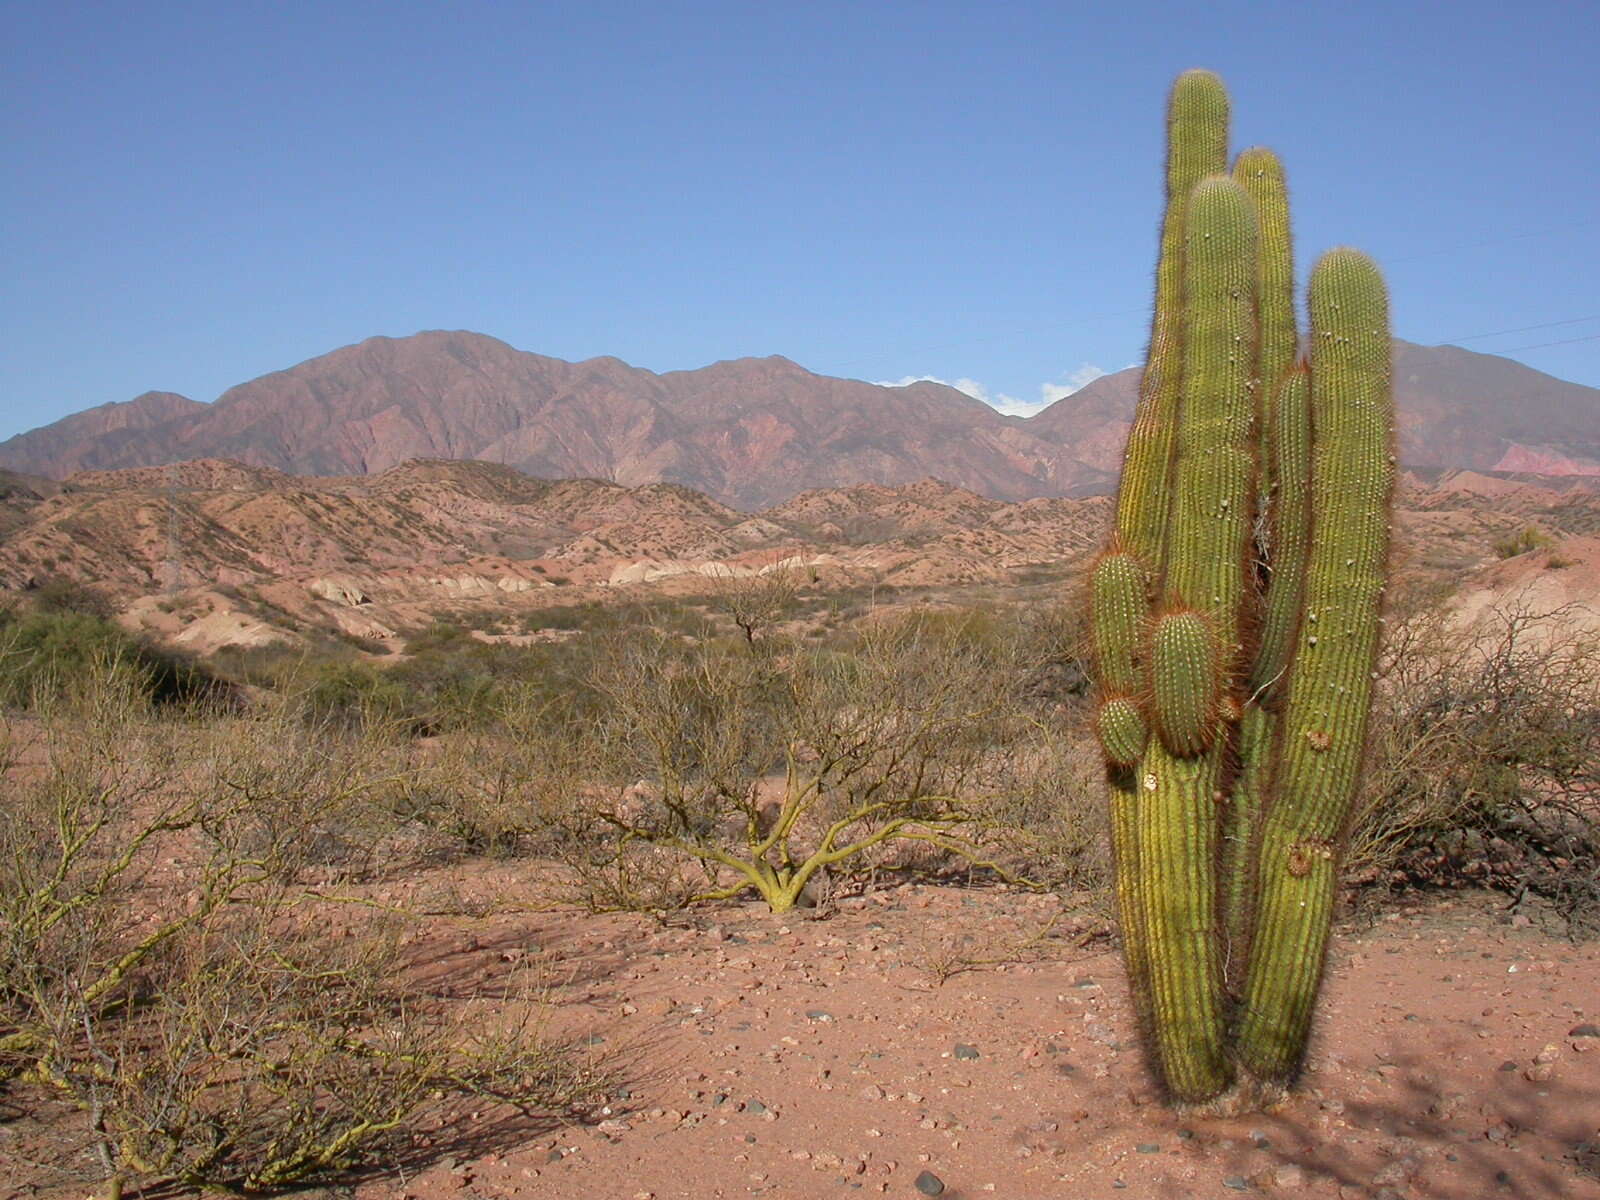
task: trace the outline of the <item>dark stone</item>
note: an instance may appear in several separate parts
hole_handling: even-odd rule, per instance
[[[1586,1022],[1575,1026],[1568,1032],[1568,1036],[1574,1038],[1600,1038],[1600,1025]]]
[[[914,1186],[919,1193],[928,1196],[937,1196],[943,1194],[945,1190],[945,1184],[938,1176],[924,1169],[915,1179]]]
[[[980,1056],[978,1049],[974,1046],[967,1044],[959,1044],[954,1045],[954,1057],[958,1060],[977,1060]]]

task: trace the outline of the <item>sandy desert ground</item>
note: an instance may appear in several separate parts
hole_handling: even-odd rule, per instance
[[[1486,893],[1431,897],[1342,927],[1330,963],[1322,1023],[1302,1092],[1277,1113],[1230,1119],[1177,1115],[1158,1104],[1141,1067],[1118,955],[1104,917],[1056,897],[990,887],[908,885],[842,899],[827,917],[774,917],[758,905],[729,904],[659,921],[639,915],[594,916],[570,910],[435,920],[415,943],[419,968],[441,991],[481,994],[534,978],[551,987],[557,1029],[580,1039],[615,1081],[606,1104],[582,1121],[532,1125],[510,1113],[470,1112],[418,1143],[413,1163],[349,1184],[310,1190],[314,1197],[649,1200],[872,1195],[1017,1198],[1224,1197],[1244,1193],[1394,1200],[1470,1197],[1600,1197],[1600,955]],[[33,1188],[14,1133],[0,1153],[13,1195],[82,1196],[85,1189]],[[515,868],[487,866],[472,890],[506,895],[523,881]]]

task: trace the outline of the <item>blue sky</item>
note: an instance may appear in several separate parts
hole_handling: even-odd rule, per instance
[[[1264,142],[1284,155],[1293,192],[1298,257],[1341,242],[1364,247],[1386,267],[1400,336],[1503,352],[1560,377],[1600,386],[1600,25],[1592,3],[1357,3],[1260,5],[1116,3],[534,3],[90,3],[11,0],[0,8],[0,114],[6,169],[0,195],[0,436],[152,388],[210,400],[228,386],[371,335],[466,327],[563,359],[609,354],[657,371],[778,352],[820,372],[874,380],[956,379],[1020,410],[1142,356],[1159,208],[1162,103],[1172,75],[1190,65],[1219,70],[1233,94],[1235,147]]]

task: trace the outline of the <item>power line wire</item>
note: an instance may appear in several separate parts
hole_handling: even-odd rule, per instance
[[[1494,351],[1495,354],[1503,355],[1518,351],[1579,343],[1600,339],[1600,334],[1587,335],[1587,336],[1508,348]]]
[[[1594,315],[1520,327],[1447,339],[1446,340],[1455,342],[1484,339],[1511,334],[1572,325],[1600,319],[1600,315]]]
[[[1396,257],[1383,258],[1380,265],[1410,262],[1437,256],[1455,253],[1462,250],[1474,249],[1568,232],[1577,229],[1586,229],[1600,223],[1594,220],[1588,220],[1542,230],[1513,234],[1472,242]]]

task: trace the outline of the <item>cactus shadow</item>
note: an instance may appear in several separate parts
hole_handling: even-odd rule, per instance
[[[1442,1081],[1437,1062],[1416,1053],[1395,1053],[1384,1059],[1380,1092],[1343,1100],[1331,1086],[1320,1096],[1302,1091],[1277,1112],[1232,1120],[1208,1132],[1217,1137],[1212,1153],[1213,1169],[1266,1193],[1290,1193],[1320,1179],[1364,1197],[1388,1196],[1408,1200],[1456,1200],[1463,1196],[1565,1199],[1600,1194],[1600,1077],[1579,1081],[1529,1081],[1520,1073],[1488,1069],[1492,1081],[1468,1093],[1455,1081]],[[1162,1194],[1174,1197],[1191,1193],[1175,1186]],[[1243,1126],[1263,1138],[1239,1137]],[[1284,1167],[1298,1168],[1298,1174],[1278,1175]]]

